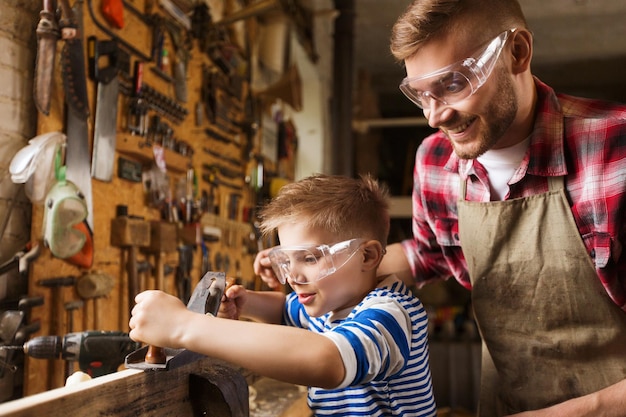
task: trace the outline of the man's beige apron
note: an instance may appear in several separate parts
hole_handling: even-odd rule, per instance
[[[550,178],[550,191],[544,194],[513,200],[485,203],[465,201],[465,181],[461,181],[461,200],[458,205],[460,239],[472,282],[472,300],[475,316],[483,341],[483,356],[479,415],[486,417],[502,416],[517,412],[542,408],[593,392],[626,378],[626,314],[611,301],[601,284],[577,228],[565,196],[562,177]]]

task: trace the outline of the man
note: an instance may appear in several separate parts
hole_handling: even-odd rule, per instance
[[[415,0],[392,28],[391,49],[395,57],[405,64],[407,75],[400,88],[422,110],[431,127],[440,129],[424,141],[416,154],[413,200],[413,240],[390,246],[379,273],[394,273],[419,284],[452,276],[472,292],[473,309],[484,342],[480,416],[626,416],[626,256],[621,252],[625,240],[626,192],[626,106],[559,95],[531,75],[532,36],[517,0]]]
[[[473,311],[484,343],[479,416],[490,417],[626,416],[626,257],[622,249],[626,240],[626,106],[559,95],[531,74],[532,36],[517,0],[415,0],[392,28],[391,51],[405,64],[407,75],[400,88],[421,109],[432,127],[440,130],[424,140],[416,155],[413,197],[413,239],[389,246],[378,273],[393,273],[420,286],[431,281],[453,277],[472,292]],[[255,260],[255,269],[269,284],[273,283],[263,251]]]

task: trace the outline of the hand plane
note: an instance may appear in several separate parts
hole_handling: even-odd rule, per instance
[[[218,311],[226,285],[225,273],[208,271],[202,278],[196,286],[186,307],[190,310],[202,314],[207,314],[216,315]],[[204,355],[184,349],[177,349],[163,348],[166,358],[165,363],[161,364],[148,363],[145,359],[149,346],[145,346],[125,356],[125,366],[128,368],[150,370],[163,370],[174,369],[199,359]]]

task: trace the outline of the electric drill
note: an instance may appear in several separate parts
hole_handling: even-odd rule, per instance
[[[82,332],[69,333],[63,336],[42,336],[33,338],[24,344],[23,349],[29,357],[41,359],[61,359],[77,362],[79,369],[92,377],[96,377],[116,372],[119,366],[123,364],[126,356],[141,347],[141,344],[132,340],[127,333],[116,331],[84,331]]]

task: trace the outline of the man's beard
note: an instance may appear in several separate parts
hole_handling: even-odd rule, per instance
[[[497,76],[497,83],[499,92],[490,103],[486,112],[488,119],[488,125],[481,124],[481,130],[478,134],[479,136],[475,146],[469,149],[456,146],[455,142],[451,141],[453,147],[456,154],[462,159],[474,159],[493,148],[502,137],[515,119],[518,109],[517,97],[511,80],[508,75],[504,67],[498,66],[492,76]],[[476,121],[481,122],[483,118]]]

